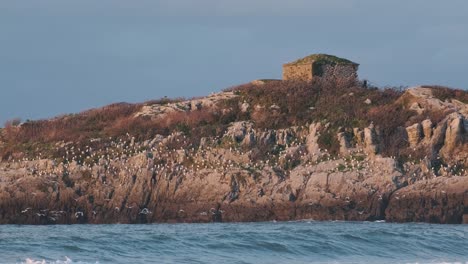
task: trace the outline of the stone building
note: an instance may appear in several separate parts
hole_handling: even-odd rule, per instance
[[[316,76],[331,78],[335,77],[346,78],[353,78],[357,79],[357,72],[359,64],[353,62],[348,60],[331,55],[323,54],[314,54],[283,65],[283,80],[312,80]]]

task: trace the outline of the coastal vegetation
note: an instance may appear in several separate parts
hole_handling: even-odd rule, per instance
[[[157,135],[167,136],[173,131],[182,131],[189,139],[190,144],[196,146],[202,137],[221,137],[230,123],[251,120],[257,129],[277,129],[295,126],[306,126],[314,122],[329,123],[329,129],[319,137],[319,144],[334,154],[338,152],[339,144],[334,135],[341,129],[353,127],[363,128],[372,123],[380,129],[385,147],[382,153],[387,156],[408,155],[400,150],[408,144],[400,138],[399,128],[409,126],[426,118],[430,118],[433,123],[437,123],[446,113],[438,111],[427,111],[423,116],[410,109],[406,100],[397,100],[404,94],[404,87],[365,87],[351,80],[343,79],[326,80],[318,78],[310,81],[271,81],[260,84],[247,83],[224,90],[232,92],[238,96],[220,101],[217,109],[205,108],[194,111],[174,111],[159,117],[134,117],[145,105],[163,105],[185,101],[183,98],[171,99],[165,98],[138,104],[119,103],[77,114],[64,115],[48,120],[28,121],[20,124],[19,120],[7,121],[1,135],[0,156],[4,161],[13,155],[35,156],[40,152],[45,157],[56,157],[58,153],[54,152],[52,145],[58,142],[74,142],[77,146],[105,144],[108,138],[119,138],[130,135],[138,141],[148,140]],[[433,87],[435,97],[445,100],[456,99],[461,101],[466,100],[468,92],[461,90],[454,90],[442,87]],[[245,111],[239,110],[243,102],[251,106]]]

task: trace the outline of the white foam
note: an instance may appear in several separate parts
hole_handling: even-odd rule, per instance
[[[22,264],[68,264],[75,263],[80,264],[80,263],[84,264],[84,262],[73,262],[71,258],[70,260],[66,255],[64,260],[61,260],[50,261],[42,260],[35,260],[30,258],[26,258],[25,262],[20,263]],[[96,262],[96,264],[100,263],[98,262]]]

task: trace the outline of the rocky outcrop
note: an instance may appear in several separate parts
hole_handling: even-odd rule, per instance
[[[437,167],[439,159],[450,160],[454,163],[462,164],[468,167],[468,156],[467,152],[468,148],[468,122],[467,118],[468,114],[468,106],[465,104],[455,99],[442,101],[434,97],[431,88],[425,87],[415,87],[409,89],[400,99],[408,104],[418,105],[420,114],[427,112],[435,111],[446,116],[439,122],[434,124],[429,118],[406,128],[408,138],[409,146],[414,149],[427,153],[430,165],[430,167]]]
[[[340,154],[342,155],[346,155],[350,154],[351,150],[351,144],[349,139],[346,133],[344,132],[339,132],[337,135],[338,140],[340,144]]]
[[[372,123],[369,127],[365,128],[364,129],[363,137],[363,141],[366,153],[371,154],[369,155],[377,154],[379,150],[378,146],[379,142],[377,133],[375,128]]]
[[[229,99],[237,97],[233,92],[221,92],[219,93],[214,93],[209,96],[202,98],[182,101],[178,102],[162,103],[157,103],[144,105],[140,111],[133,116],[138,117],[158,117],[160,118],[169,113],[176,112],[183,112],[199,110],[203,108],[212,108],[217,106],[219,102]],[[243,109],[249,106],[243,105]]]
[[[462,222],[463,215],[466,214],[466,210],[468,195],[468,182],[465,177],[450,177],[452,178],[441,177],[430,180],[421,181],[413,185],[400,189],[392,194],[389,199],[389,203],[386,212],[386,217],[388,221],[405,222],[419,222],[442,223],[456,224]]]
[[[0,223],[20,224],[194,222],[259,221],[312,219],[317,220],[384,220],[394,222],[419,221],[438,223],[461,223],[467,221],[468,189],[468,143],[468,124],[463,105],[436,101],[423,90],[411,94],[424,111],[431,107],[453,107],[438,123],[420,118],[408,127],[399,127],[398,133],[409,143],[400,150],[415,155],[407,160],[381,156],[385,147],[380,129],[372,124],[358,128],[334,127],[325,121],[299,126],[276,129],[258,129],[253,121],[234,122],[223,128],[223,136],[197,138],[197,144],[186,144],[186,134],[175,132],[167,136],[157,135],[152,139],[141,142],[132,137],[105,142],[102,149],[78,149],[59,141],[54,147],[64,155],[56,159],[12,159],[0,163]],[[324,134],[334,136],[339,145],[339,154],[333,155],[318,143]],[[210,103],[201,99],[200,104],[193,100],[183,107],[205,107]],[[152,115],[159,111],[154,109],[146,114]],[[417,153],[425,154],[415,159]]]
[[[309,133],[306,139],[306,147],[309,154],[310,155],[311,155],[313,159],[316,159],[320,153],[320,148],[318,144],[318,141],[319,131],[323,124],[319,123],[314,123],[309,126]]]
[[[414,148],[415,147],[416,147],[421,140],[423,136],[423,132],[421,124],[417,123],[407,128],[406,129],[408,136],[408,140],[410,147]]]
[[[432,137],[433,133],[433,125],[431,120],[430,119],[426,119],[421,123],[423,132],[423,136],[426,141],[431,139],[430,138]]]
[[[443,177],[434,177],[433,171],[424,169],[424,164],[406,164],[402,167],[396,160],[376,154],[377,135],[376,128],[371,126],[362,131],[355,128],[354,136],[373,151],[350,146],[351,151],[337,158],[331,158],[317,146],[317,136],[324,127],[320,124],[312,124],[308,129],[294,128],[256,132],[250,122],[238,122],[231,125],[223,137],[230,139],[233,145],[224,145],[208,138],[204,138],[198,149],[177,149],[171,150],[166,147],[184,136],[179,133],[148,142],[134,142],[131,148],[136,150],[149,145],[157,145],[142,152],[125,156],[102,156],[95,164],[63,163],[51,160],[23,161],[0,163],[0,223],[21,223],[44,224],[67,223],[117,223],[179,222],[252,221],[312,219],[319,220],[360,220],[421,221],[443,223],[461,223],[466,213],[464,209],[467,192],[468,175],[464,172],[448,173]],[[260,160],[252,160],[252,148],[263,145],[283,146],[284,150]],[[451,120],[444,131],[460,127],[455,118]],[[132,144],[130,138],[127,143],[121,143],[123,150]],[[438,139],[441,143],[444,149],[446,140]]]
[[[253,122],[241,121],[240,122],[236,122],[231,124],[231,125],[228,129],[225,134],[225,137],[227,137],[231,139],[235,142],[241,142],[245,139],[247,135],[252,133],[253,131],[252,126],[253,128]]]
[[[446,120],[447,124],[447,129],[446,127],[444,146],[440,151],[446,155],[450,155],[457,147],[462,145],[468,142],[468,136],[467,132],[465,128],[468,121],[462,116],[456,113],[452,113]]]

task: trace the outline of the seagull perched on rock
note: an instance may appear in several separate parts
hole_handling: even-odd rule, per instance
[[[83,212],[79,211],[75,213],[75,217],[78,218],[83,216],[84,215]]]
[[[139,213],[139,214],[143,214],[146,215],[151,213],[151,211],[149,209],[145,208],[143,208]]]

